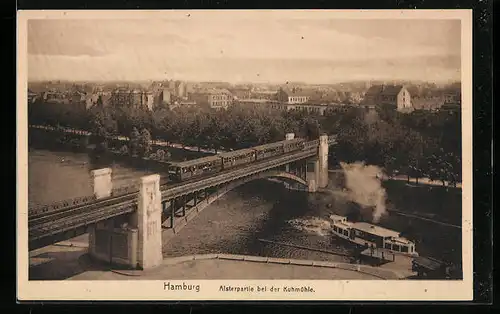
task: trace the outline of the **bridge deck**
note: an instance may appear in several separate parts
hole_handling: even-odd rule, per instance
[[[90,225],[97,222],[132,212],[136,209],[138,192],[134,192],[126,195],[99,200],[92,204],[87,204],[39,217],[33,219],[29,219],[29,243],[35,241],[71,230],[77,228]],[[192,181],[179,183],[172,185],[165,185],[161,186],[162,202],[188,194],[239,179],[251,176],[286,164],[294,161],[301,160],[316,155],[315,146],[309,146],[304,150],[251,164],[242,168],[233,169],[207,177]]]

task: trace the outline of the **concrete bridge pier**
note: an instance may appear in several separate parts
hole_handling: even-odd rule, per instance
[[[105,244],[110,241],[108,230],[111,228],[104,222],[89,227],[89,246],[88,253],[94,258],[100,260],[111,261],[110,257],[105,254],[109,249],[110,244]],[[96,199],[100,199],[111,196],[112,190],[112,168],[95,169],[91,171],[93,192]]]
[[[89,253],[92,258],[112,264],[122,265],[131,268],[149,269],[161,264],[163,259],[162,252],[161,220],[162,210],[160,184],[160,175],[149,175],[141,178],[137,210],[128,217],[123,216],[101,222],[91,227],[89,231]],[[111,194],[111,187],[108,194],[105,187],[110,187],[110,182],[103,174],[111,174],[110,169],[100,169],[93,172],[94,176],[94,191],[99,199]]]
[[[97,199],[100,199],[106,197],[110,197],[112,192],[112,168],[104,168],[102,169],[91,170],[91,175],[93,179],[93,192]]]
[[[328,186],[329,179],[328,176],[328,135],[322,135],[319,137],[318,156],[313,158],[306,161],[306,180],[308,184],[308,192],[317,192],[318,188],[324,188]]]
[[[326,188],[329,182],[328,171],[328,155],[329,151],[328,140],[328,135],[322,135],[319,137],[318,158],[319,162],[318,167],[318,172],[319,170],[317,185],[321,188]]]
[[[288,133],[285,135],[285,139],[286,141],[290,140],[293,140],[295,138],[295,134],[293,133]],[[291,165],[287,164],[285,166],[285,171],[288,172],[290,171],[290,166]]]
[[[319,161],[317,158],[313,158],[306,161],[306,181],[308,185],[308,192],[312,193],[317,192],[319,179]]]
[[[160,176],[157,174],[146,176],[141,178],[137,211],[133,215],[131,220],[133,224],[138,230],[137,263],[140,268],[147,269],[160,265],[163,259],[162,252],[162,236],[161,221],[162,210],[160,186]]]

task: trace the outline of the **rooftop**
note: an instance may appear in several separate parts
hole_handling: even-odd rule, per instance
[[[279,91],[253,91],[252,93],[258,94],[262,94],[273,95],[277,93]]]
[[[248,103],[268,103],[275,102],[277,101],[273,101],[265,99],[257,99],[251,98],[253,99],[240,99],[239,102]]]
[[[366,91],[365,96],[377,96],[381,95],[388,96],[395,96],[400,92],[403,87],[402,85],[375,85],[373,86],[372,86]]]
[[[330,219],[334,221],[334,222],[336,221],[340,221],[348,219],[344,216],[336,215],[337,214],[332,214],[328,217],[330,217]]]
[[[320,107],[322,108],[331,107],[327,104],[321,103],[317,103],[305,102],[307,103],[293,104],[288,105],[291,106],[308,107]]]
[[[231,94],[231,92],[229,90],[225,89],[212,89],[208,90],[208,93],[211,94]]]
[[[385,238],[386,237],[399,237],[400,233],[393,230],[388,229],[378,226],[363,222],[356,222],[351,226],[355,229],[368,233],[380,236]]]

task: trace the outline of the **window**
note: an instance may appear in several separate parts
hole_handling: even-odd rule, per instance
[[[343,234],[346,236],[348,236],[348,231],[346,230],[344,230]]]
[[[400,247],[402,248],[402,252],[408,252],[408,248],[409,247],[405,246]]]
[[[394,246],[393,244],[393,250],[396,251],[400,251],[400,246],[395,244]]]
[[[333,229],[336,233],[338,228],[337,227],[337,226],[334,226]]]
[[[389,249],[390,251],[391,247],[391,244],[389,243],[385,243],[384,247],[386,248],[384,249]]]

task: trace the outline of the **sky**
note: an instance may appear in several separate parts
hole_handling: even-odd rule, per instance
[[[287,81],[297,81],[318,84],[325,84],[358,80],[408,80],[443,81],[460,80],[460,20],[444,20],[388,19],[382,20],[317,18],[312,14],[294,18],[279,14],[270,16],[238,15],[232,19],[230,14],[224,14],[217,18],[206,16],[198,12],[181,18],[158,17],[147,19],[39,19],[28,21],[28,77],[29,81],[48,80],[103,81],[120,80],[160,80],[173,79],[199,81],[224,81],[233,83],[252,82],[283,83]]]

